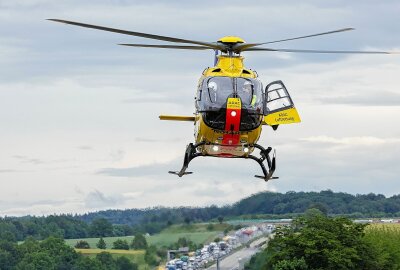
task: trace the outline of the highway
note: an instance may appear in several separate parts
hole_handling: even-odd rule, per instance
[[[239,259],[244,259],[249,258],[253,255],[258,252],[259,248],[257,246],[268,239],[267,237],[263,237],[263,238],[257,240],[252,243],[251,243],[249,248],[245,247],[242,249],[227,256],[220,261],[219,265],[219,269],[222,270],[234,270],[238,269],[239,265]],[[209,270],[217,270],[217,268],[216,264],[214,264],[208,268],[206,269]]]

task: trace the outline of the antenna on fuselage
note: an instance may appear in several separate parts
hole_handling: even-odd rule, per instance
[[[218,58],[219,50],[215,50],[214,65],[215,67],[217,64]]]

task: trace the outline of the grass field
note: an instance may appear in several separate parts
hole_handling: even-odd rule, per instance
[[[366,227],[366,231],[368,231],[376,229],[387,229],[391,230],[398,231],[400,232],[400,223],[372,223],[374,224],[370,224]]]
[[[400,224],[371,224],[366,227],[365,232],[365,239],[375,248],[377,256],[377,261],[379,261],[381,265],[385,265],[388,266],[384,269],[400,269]]]
[[[174,225],[162,231],[161,233],[146,237],[148,244],[157,246],[158,247],[167,246],[174,243],[178,241],[178,238],[185,237],[197,244],[201,244],[206,242],[211,241],[221,233],[229,225],[223,224],[213,224],[213,230],[208,232],[207,228],[210,224],[193,224],[191,225]],[[99,240],[99,238],[85,238],[83,239],[69,239],[65,240],[67,244],[73,247],[80,240],[84,240],[88,242],[91,248],[96,249],[96,244]],[[134,238],[133,236],[125,236],[123,237],[107,237],[103,238],[107,245],[107,249],[112,249],[112,243],[118,239],[127,240],[129,244]]]

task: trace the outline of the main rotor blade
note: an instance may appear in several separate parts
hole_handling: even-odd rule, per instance
[[[250,48],[242,50],[245,51],[264,51],[285,52],[306,53],[322,53],[341,54],[400,54],[400,52],[377,51],[353,51],[323,50],[313,50],[283,49],[262,48]]]
[[[138,32],[123,30],[119,29],[111,28],[95,25],[88,24],[77,22],[70,21],[57,19],[48,19],[48,20],[77,26],[89,28],[106,31],[135,36],[152,39],[165,41],[179,43],[184,43],[195,44],[204,46],[209,47],[216,50],[222,50],[226,48],[224,47],[214,43],[198,41],[170,37],[157,35]]]
[[[289,41],[294,40],[301,39],[318,36],[326,35],[331,34],[338,33],[342,32],[356,30],[353,28],[345,28],[341,29],[325,32],[309,35],[292,38],[278,40],[260,43],[254,43],[238,45],[233,49],[238,52],[245,50],[244,49],[262,45],[274,43]]]
[[[213,49],[213,48],[202,46],[193,46],[175,45],[158,45],[140,44],[119,44],[117,45],[127,46],[138,47],[153,48],[157,48],[174,49],[178,49],[195,50],[204,50]]]

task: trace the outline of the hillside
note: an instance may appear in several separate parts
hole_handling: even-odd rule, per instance
[[[153,234],[157,233],[173,224],[216,221],[220,219],[226,220],[237,217],[248,218],[255,218],[260,217],[267,218],[294,217],[310,208],[317,208],[329,215],[345,215],[351,217],[384,217],[400,216],[400,194],[388,198],[380,194],[353,195],[345,193],[338,193],[328,190],[319,192],[290,192],[284,193],[262,192],[241,200],[232,205],[220,207],[215,206],[203,207],[190,207],[168,208],[164,207],[145,209],[110,210],[95,212],[82,215],[67,215],[40,217],[10,217],[0,218],[0,239],[24,240],[27,236],[32,236],[38,239],[43,239],[49,236],[57,236],[67,239],[93,237],[108,237],[133,235],[136,231]]]
[[[266,192],[262,192],[243,199],[232,205],[220,207],[213,206],[201,208],[196,207],[162,208],[118,210],[109,210],[90,213],[76,217],[86,222],[90,222],[95,219],[100,218],[105,218],[114,224],[128,224],[132,225],[140,223],[177,220],[183,223],[186,218],[198,221],[207,221],[222,216],[227,217],[245,215],[277,215],[301,213],[311,207],[319,208],[328,214],[337,215],[354,215],[360,217],[365,216],[372,217],[400,215],[400,195],[396,195],[388,198],[381,194],[376,194],[372,193],[364,195],[360,194],[355,195],[327,190],[319,192],[290,192],[284,193]]]

